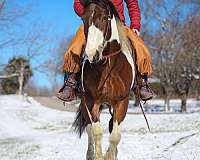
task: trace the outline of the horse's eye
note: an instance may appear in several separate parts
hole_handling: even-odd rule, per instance
[[[105,16],[103,18],[104,21],[107,21],[108,18]]]

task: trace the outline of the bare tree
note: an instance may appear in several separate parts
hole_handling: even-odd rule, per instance
[[[175,85],[180,83],[176,83],[176,79],[180,78],[180,74],[179,70],[181,65],[177,63],[177,59],[183,52],[183,48],[182,44],[183,38],[184,33],[182,32],[184,23],[191,14],[195,13],[190,10],[192,3],[190,0],[184,1],[186,0],[179,0],[175,1],[167,0],[159,1],[161,0],[150,0],[145,2],[143,7],[145,10],[145,19],[147,25],[150,30],[147,30],[147,36],[145,36],[150,46],[152,53],[154,53],[153,59],[154,63],[154,73],[160,80],[161,86],[163,90],[165,97],[165,110],[168,111],[170,110],[169,103],[170,97],[175,90]],[[184,16],[182,11],[185,5],[189,6],[184,10]],[[152,28],[152,24],[157,27]],[[169,3],[172,4],[169,8]],[[152,23],[147,23],[148,21]]]
[[[35,72],[36,71],[42,72],[42,66],[46,61],[46,59],[50,58],[48,57],[49,53],[48,48],[49,39],[47,37],[46,32],[47,34],[47,29],[42,29],[41,27],[38,29],[37,30],[34,26],[34,30],[30,30],[30,32],[23,36],[25,37],[21,40],[21,42],[15,47],[19,47],[18,46],[23,49],[21,54],[17,53],[16,52],[16,56],[21,56],[23,57],[32,63],[32,68]],[[18,93],[21,94],[23,94],[24,82],[24,74],[27,66],[22,63],[20,66],[20,68],[18,74],[2,75],[0,78],[5,79],[9,78],[14,76],[18,78],[19,85],[19,89]]]
[[[178,52],[177,50],[176,65],[176,72],[177,76],[175,80],[176,81],[175,85],[176,89],[181,96],[182,103],[181,108],[181,112],[186,112],[187,109],[186,104],[190,88],[191,88],[194,81],[199,81],[200,79],[200,16],[193,16],[188,19],[185,23],[182,30],[181,39],[181,47]]]
[[[178,31],[177,27],[178,27],[180,23],[179,20],[181,9],[181,2],[180,0],[176,2],[172,3],[174,4],[173,8],[169,9],[168,6],[169,1],[164,0],[162,2],[158,0],[154,1],[150,1],[146,2],[146,9],[147,11],[145,13],[147,17],[147,21],[152,21],[153,18],[155,24],[157,24],[157,30],[158,31],[154,30],[157,33],[152,37],[151,35],[151,39],[150,43],[151,49],[154,54],[154,61],[156,65],[155,64],[154,72],[156,76],[160,79],[161,87],[165,96],[165,111],[169,111],[170,109],[169,105],[169,101],[173,92],[174,78],[174,58],[175,56],[174,51],[177,46],[176,45],[176,41],[178,38]],[[153,32],[153,31],[152,29],[151,32]]]
[[[170,99],[171,98],[172,98],[174,82],[174,76],[175,71],[174,60],[175,55],[173,51],[174,47],[174,43],[175,33],[174,34],[172,33],[168,34],[167,33],[163,34],[157,34],[159,35],[155,36],[155,40],[157,41],[157,47],[154,53],[157,54],[157,63],[154,71],[157,78],[158,77],[160,79],[160,83],[162,88],[165,101],[165,111],[169,111],[170,109],[169,103]]]
[[[0,49],[5,48],[12,45],[12,46],[18,44],[22,39],[21,37],[17,37],[12,30],[13,26],[19,19],[28,14],[28,8],[21,8],[17,9],[17,3],[14,2],[16,1],[12,1],[12,4],[10,0],[4,0],[0,2],[0,40]],[[5,79],[18,76],[19,75],[13,74],[9,75],[2,75],[1,74],[0,79]],[[2,52],[1,54],[3,54]]]
[[[27,6],[26,8],[18,7],[17,1],[11,0],[3,0],[0,4],[0,41],[0,49],[8,46],[17,44],[20,42],[21,38],[21,37],[16,36],[14,31],[12,30],[14,25],[16,25],[18,20],[26,15],[30,12],[30,8]]]
[[[51,56],[42,66],[43,71],[45,72],[46,76],[48,76],[52,87],[52,91],[55,92],[57,91],[58,83],[58,76],[63,74],[62,71],[62,67],[64,60],[64,55],[68,47],[68,45],[71,39],[71,36],[67,37],[69,38],[65,38],[60,41],[59,45],[54,48],[51,52],[52,52]]]

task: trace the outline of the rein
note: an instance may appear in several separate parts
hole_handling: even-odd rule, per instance
[[[139,105],[141,109],[143,115],[147,125],[149,132],[151,132],[149,123],[143,108],[143,106],[146,102],[146,100],[143,104],[142,102],[142,99],[140,93],[140,87],[138,83],[139,83],[138,77],[138,73],[139,74],[135,63],[136,73],[135,72],[136,79],[134,80],[136,80],[135,95],[139,101]]]
[[[106,56],[102,56],[103,58],[104,59],[109,58],[118,54],[121,52],[121,48],[120,50],[116,51],[111,54]]]
[[[151,132],[149,123],[148,122],[146,115],[144,111],[142,101],[141,103],[140,90],[138,84],[136,87],[136,95],[139,101],[139,104],[142,111],[142,113],[146,122],[149,132]],[[144,104],[145,104],[145,103],[144,102]]]
[[[109,77],[117,62],[119,56],[117,56],[114,62],[114,63],[108,73],[102,84],[98,89],[99,92],[101,89],[102,89]],[[122,51],[120,50],[111,55],[106,58],[111,58],[113,56],[117,55]]]

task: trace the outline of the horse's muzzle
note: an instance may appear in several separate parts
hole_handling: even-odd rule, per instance
[[[99,62],[100,60],[100,54],[96,49],[94,56],[88,56],[90,55],[87,56],[90,63],[94,63],[94,64]]]
[[[98,63],[100,60],[100,54],[97,50],[95,55],[94,55],[92,63]]]

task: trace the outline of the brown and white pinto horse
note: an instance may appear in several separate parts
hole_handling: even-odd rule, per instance
[[[130,43],[126,37],[123,25],[121,22],[117,12],[112,3],[108,0],[93,0],[93,1],[84,1],[85,12],[83,16],[84,30],[87,43],[86,44],[82,69],[81,84],[82,84],[81,91],[82,89],[81,103],[74,122],[75,130],[81,135],[86,127],[88,135],[88,143],[87,160],[104,160],[102,159],[115,160],[117,157],[117,146],[121,137],[120,124],[125,118],[128,106],[128,99],[130,90],[134,84],[135,76],[134,59],[133,61],[134,54],[132,51]],[[103,129],[100,123],[100,113],[103,108],[103,104],[107,104],[109,107],[110,113],[112,117],[109,123],[110,138],[109,143],[110,141],[109,147],[105,155],[103,155],[101,143],[103,134]],[[94,150],[94,145],[95,147],[95,153]]]

